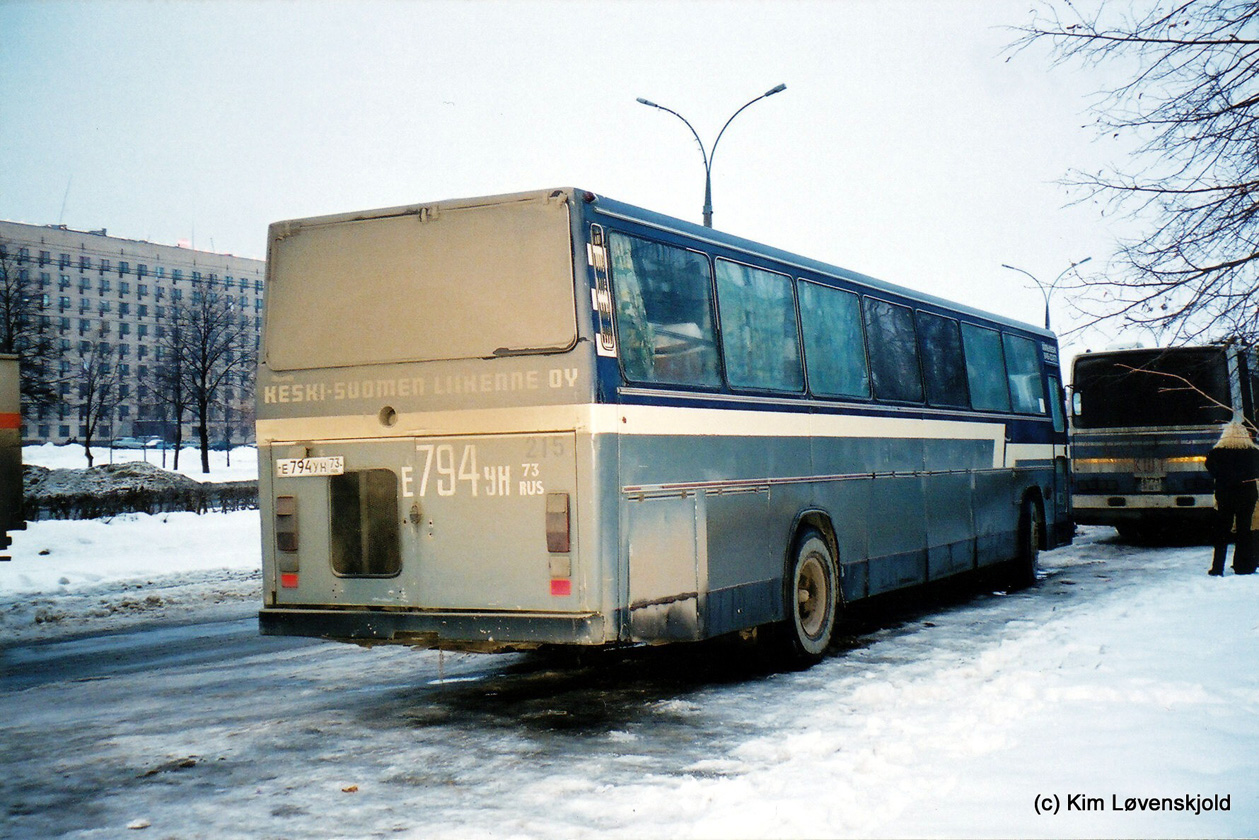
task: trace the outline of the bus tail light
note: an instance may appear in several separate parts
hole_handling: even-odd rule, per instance
[[[552,556],[549,561],[550,593],[553,597],[564,597],[572,595],[572,566],[569,554],[571,546],[570,498],[568,493],[548,493],[546,499],[546,531],[547,547]]]
[[[298,588],[298,558],[296,554],[298,547],[297,508],[295,496],[277,496],[275,506],[275,521],[276,545],[279,552],[276,560],[282,588]]]
[[[568,493],[548,493],[546,499],[546,535],[548,551],[552,553],[568,553],[570,549],[570,506]]]

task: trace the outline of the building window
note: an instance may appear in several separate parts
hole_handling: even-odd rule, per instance
[[[71,260],[69,253],[60,253],[59,256],[58,267],[62,269],[69,267]]]
[[[65,312],[70,306],[70,298],[67,296],[59,296],[59,310]]]
[[[119,316],[128,316],[130,313],[130,304],[126,302],[121,302],[119,308]]]
[[[140,324],[138,327],[138,337],[143,338],[147,336],[148,332],[148,325],[144,324]]]
[[[119,262],[118,270],[119,276],[125,275],[130,273],[130,268],[129,263],[124,261]]]
[[[146,284],[137,284],[137,295],[142,298],[147,296],[148,292],[148,288]]]
[[[59,274],[59,289],[63,290],[70,287],[70,278],[68,274]]]
[[[119,325],[121,335],[129,335],[130,333],[131,324],[124,322]],[[127,313],[120,312],[120,315]],[[121,305],[125,307],[125,304]]]
[[[106,278],[102,278],[99,283],[99,293],[103,294],[107,293],[111,291],[111,281]]]
[[[109,259],[101,258],[99,266],[99,272],[102,274],[109,271],[111,266]]]
[[[137,308],[137,313],[138,317],[147,317],[148,313],[148,306],[144,304],[139,304]]]
[[[50,252],[46,251],[40,251],[39,256],[39,261],[38,263],[40,267],[47,265],[51,260],[51,256]]]
[[[147,276],[148,272],[148,267],[144,264],[138,264],[136,272],[137,277],[143,277]]]
[[[79,271],[88,271],[91,267],[91,260],[89,256],[81,255],[79,259]]]
[[[173,269],[171,273],[172,280],[177,281],[182,281],[182,269]]]
[[[125,281],[119,281],[119,295],[128,295],[130,292],[130,286],[129,282]]]

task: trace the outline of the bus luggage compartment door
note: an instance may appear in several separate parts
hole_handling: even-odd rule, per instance
[[[418,606],[431,609],[561,611],[579,610],[583,597],[576,567],[577,545],[576,440],[573,432],[527,435],[492,435],[417,439],[409,497],[404,498],[412,540],[404,540],[404,573],[415,582]]]
[[[680,497],[631,500],[625,506],[627,540],[624,550],[628,558],[631,639],[643,642],[697,640],[702,637],[700,595],[706,575],[701,560],[708,552],[703,538],[703,496]]]

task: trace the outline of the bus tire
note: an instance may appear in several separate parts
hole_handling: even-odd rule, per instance
[[[832,642],[840,604],[838,567],[830,544],[818,530],[809,528],[800,532],[793,546],[784,583],[785,620],[780,628],[778,648],[790,665],[810,665],[820,660]]]
[[[1028,495],[1022,502],[1018,526],[1018,553],[1012,562],[1008,579],[1010,589],[1024,589],[1036,583],[1039,566],[1038,560],[1040,549],[1044,543],[1046,524],[1043,509],[1038,499]]]

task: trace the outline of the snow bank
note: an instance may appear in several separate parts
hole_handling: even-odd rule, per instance
[[[46,520],[28,523],[27,531],[13,532],[12,561],[0,563],[0,631],[8,642],[106,629],[228,602],[260,601],[260,532],[258,511],[241,511],[224,514],[130,514],[99,520]]]
[[[201,473],[199,449],[186,447],[180,450],[178,473],[200,481],[240,481],[257,479],[257,452],[255,446],[233,448],[230,452],[210,450],[210,474]],[[84,469],[88,466],[82,445],[66,445],[43,444],[23,447],[23,462],[53,469]],[[173,469],[174,451],[130,449],[114,449],[98,446],[92,449],[95,465],[143,461],[168,470]]]

